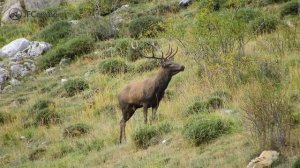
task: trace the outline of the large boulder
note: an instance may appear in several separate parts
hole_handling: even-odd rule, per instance
[[[248,165],[247,168],[260,168],[271,167],[272,164],[279,159],[279,153],[276,151],[263,151],[260,155],[260,156],[252,160],[251,161]]]
[[[17,39],[6,45],[0,49],[0,57],[11,57],[15,55],[17,53],[22,51],[27,48],[30,44],[30,41],[24,38],[19,38],[21,39]]]
[[[85,0],[6,0],[4,5],[3,7],[2,18],[2,22],[8,22],[12,21],[9,16],[11,12],[10,11],[17,8],[20,11],[25,11],[23,10],[32,11],[36,11],[49,7],[57,6],[65,2],[73,3],[78,2],[82,2]],[[24,12],[23,15],[24,17]]]

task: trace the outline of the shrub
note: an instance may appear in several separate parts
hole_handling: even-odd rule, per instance
[[[224,103],[223,99],[217,96],[212,96],[214,97],[210,97],[207,103],[208,107],[214,109],[214,110],[217,109],[223,108],[224,104]]]
[[[41,27],[44,27],[55,22],[65,20],[72,20],[81,18],[79,13],[74,6],[70,5],[60,5],[58,6],[53,6],[37,11],[35,17],[33,17],[34,21]],[[49,17],[49,15],[55,15],[55,17]]]
[[[171,125],[168,123],[164,122],[162,123],[161,123],[157,126],[148,126],[150,125],[143,126],[139,128],[136,130],[135,131],[132,136],[134,142],[136,146],[136,147],[145,149],[154,144],[156,144],[158,143],[160,138],[165,134],[169,133],[173,129]]]
[[[253,20],[259,16],[261,16],[261,12],[255,9],[249,8],[243,8],[239,10],[238,11],[236,15],[236,17],[237,19],[246,23],[248,23]]]
[[[96,39],[97,40],[106,40],[112,37],[115,37],[117,32],[115,31],[109,23],[109,22],[104,19],[100,17],[90,17],[82,20],[76,25],[74,27],[74,32],[76,36],[90,36]]]
[[[156,130],[154,126],[145,126],[136,130],[132,136],[133,140],[135,144],[138,148],[141,148],[145,149],[151,145],[151,139],[158,135],[158,131]]]
[[[39,32],[36,36],[39,40],[45,41],[52,44],[56,44],[58,43],[63,39],[71,36],[71,32],[72,32],[71,28],[71,24],[66,21],[59,21],[57,22],[52,24],[46,27]]]
[[[278,22],[276,18],[272,16],[261,16],[250,22],[250,26],[253,32],[255,32],[257,34],[262,34],[274,32],[277,28]]]
[[[195,115],[197,116],[193,116],[189,119],[188,120],[183,129],[183,136],[189,140],[194,144],[196,145],[200,145],[201,143],[208,142],[216,138],[229,131],[230,129],[230,125],[225,121],[219,117],[218,116],[210,115]]]
[[[139,73],[144,72],[150,71],[156,68],[160,67],[160,65],[159,61],[155,60],[147,60],[149,59],[145,60],[139,64],[135,67],[135,71]]]
[[[205,113],[209,111],[207,102],[200,99],[194,99],[188,106],[185,112],[186,115],[189,115],[201,113]]]
[[[73,125],[72,125],[64,129],[63,136],[66,137],[76,137],[84,135],[89,133],[91,129],[92,128],[88,125],[81,123]]]
[[[223,90],[216,90],[218,91],[214,91],[211,95],[212,96],[219,97],[226,100],[232,100],[232,96],[227,92]]]
[[[7,113],[1,112],[0,113],[0,125],[7,123],[12,121],[13,119],[12,115]]]
[[[38,59],[38,64],[40,69],[44,69],[52,67],[56,65],[64,58],[68,59],[73,60],[89,52],[93,49],[94,44],[94,40],[90,37],[86,36],[80,36],[75,38],[67,40],[66,42],[62,43],[61,43],[53,49],[48,52],[43,56]]]
[[[169,3],[165,3],[157,5],[156,7],[151,10],[151,14],[156,15],[162,15],[168,13],[175,13],[179,11],[180,9],[177,2],[173,3],[167,2]]]
[[[89,88],[89,86],[87,82],[85,80],[81,79],[72,79],[74,80],[69,80],[64,84],[64,88],[68,95],[70,96],[74,96],[74,95],[83,91]]]
[[[94,150],[95,151],[100,151],[104,146],[104,141],[100,139],[95,139],[91,141],[82,140],[84,141],[78,141],[76,144],[78,149],[83,152],[87,153]]]
[[[154,16],[143,16],[133,20],[129,25],[129,30],[131,37],[137,38],[142,36],[147,37],[156,37],[158,32],[163,31],[162,20],[161,18]]]
[[[126,73],[127,72],[129,67],[128,66],[123,60],[115,59],[107,59],[103,61],[98,65],[100,66],[98,66],[101,73],[109,74],[114,75],[122,73]]]
[[[271,82],[275,84],[279,84],[282,83],[285,76],[285,71],[283,65],[282,66],[280,62],[277,61],[267,60],[260,63],[260,70],[258,75],[259,79],[263,82]]]
[[[272,86],[267,83],[262,84],[264,85],[254,86],[249,89],[248,94],[243,98],[244,100],[242,107],[243,111],[244,111],[245,123],[249,125],[250,130],[257,139],[262,149],[268,148],[276,150],[280,150],[288,142],[288,138],[290,134],[290,128],[292,124],[292,109],[288,99],[285,94],[285,91],[280,90],[277,86]]]
[[[300,168],[300,157],[298,157],[294,163],[293,166],[293,168]]]
[[[32,36],[36,30],[34,25],[32,24],[22,23],[24,24],[2,24],[0,30],[0,48],[1,48],[5,45],[18,38],[29,37],[27,36]]]
[[[296,0],[288,2],[287,3],[283,5],[281,9],[280,14],[282,17],[288,15],[298,15],[299,13],[299,11],[300,3]]]
[[[163,135],[171,132],[173,128],[171,124],[167,122],[161,122],[163,123],[159,123],[157,127],[157,130],[159,134]]]
[[[123,38],[116,40],[115,45],[116,50],[118,53],[119,54],[124,57],[126,57],[130,54],[128,53],[130,46],[131,48],[131,42],[132,44],[133,40],[129,38]]]
[[[45,153],[46,151],[47,150],[43,148],[39,148],[35,150],[29,154],[29,160],[33,161],[36,160],[40,159]]]
[[[44,125],[49,126],[51,124],[56,124],[61,122],[60,115],[53,110],[52,110],[48,108],[43,108],[45,109],[42,109],[38,111],[36,111],[35,116],[34,124],[37,126]]]
[[[52,101],[48,100],[38,100],[30,109],[29,111],[35,113],[36,113],[41,110],[48,108],[52,105],[54,105],[54,103]]]

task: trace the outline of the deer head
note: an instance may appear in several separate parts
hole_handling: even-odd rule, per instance
[[[158,47],[153,44],[147,43],[146,44],[150,45],[152,49],[152,56],[148,56],[138,49],[138,44],[136,43],[132,43],[132,48],[138,51],[143,57],[151,59],[155,59],[160,60],[160,64],[163,69],[171,74],[172,76],[182,71],[184,71],[185,67],[185,66],[174,62],[174,56],[177,54],[178,50],[178,46],[174,52],[173,48],[169,45],[168,50],[166,54],[165,55],[163,51],[161,51],[161,56],[159,57],[155,55],[155,50],[159,50]]]

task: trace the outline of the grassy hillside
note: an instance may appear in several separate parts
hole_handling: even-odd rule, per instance
[[[125,1],[113,4],[104,2],[101,11],[109,11],[125,4],[129,4],[128,8],[117,10],[114,16],[104,14],[100,12],[101,17],[96,15],[93,6],[96,1],[92,1],[81,4],[64,4],[59,7],[44,9],[61,13],[58,18],[28,18],[16,23],[3,26],[0,31],[0,47],[17,38],[24,37],[34,40],[46,41],[53,43],[53,48],[36,60],[39,71],[21,80],[22,84],[5,93],[0,94],[0,167],[162,167],[244,167],[264,150],[278,150],[281,155],[280,160],[273,167],[292,167],[300,157],[300,91],[300,41],[299,12],[294,13],[294,6],[300,5],[294,1],[283,2],[263,1],[195,1],[188,7],[178,8],[176,0],[159,0]],[[174,48],[179,47],[179,51],[175,58],[175,62],[185,65],[185,71],[174,76],[158,109],[158,120],[152,125],[144,126],[142,109],[137,110],[126,126],[127,143],[118,145],[120,113],[116,96],[123,87],[130,83],[155,75],[159,68],[149,59],[141,58],[129,45],[136,40],[144,52],[149,53],[146,41],[157,42],[163,51],[167,51],[169,43]],[[55,65],[58,70],[53,74],[48,76],[44,70]],[[70,58],[70,64],[58,65],[62,58]],[[81,20],[78,25],[68,25],[68,20]],[[119,20],[117,29],[111,28],[112,20]],[[69,79],[68,84],[62,84],[60,79]],[[103,61],[108,61],[112,64],[103,65]],[[8,63],[8,59],[4,59],[0,62]],[[277,138],[284,134],[284,140]]]

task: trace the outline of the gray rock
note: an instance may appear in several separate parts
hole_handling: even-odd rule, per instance
[[[27,50],[26,48],[26,53],[27,53],[29,57],[36,57],[41,55],[46,52],[50,49],[51,49],[52,45],[48,43],[44,42],[41,42],[33,41],[28,48]]]
[[[247,166],[247,168],[259,168],[270,167],[272,164],[273,163],[279,159],[279,153],[276,151],[263,151],[260,155],[260,156],[252,160],[251,161]]]
[[[5,65],[2,63],[0,63],[0,68],[5,68]]]
[[[17,86],[21,84],[21,82],[19,80],[12,78],[10,82],[11,85],[13,86]]]
[[[89,71],[85,73],[84,76],[85,77],[89,77],[92,73],[93,72]]]
[[[191,0],[180,0],[179,5],[180,6],[187,6],[193,1]]]
[[[23,54],[24,56],[23,52],[17,52],[14,56],[10,58],[10,62],[19,62],[23,60]]]
[[[10,71],[11,69],[11,74],[12,78],[17,78],[21,76],[23,70],[23,66],[19,64],[14,64],[13,66],[12,64]]]
[[[56,70],[56,68],[54,67],[50,67],[52,68],[46,69],[46,73],[49,75],[53,74]]]
[[[27,48],[30,44],[30,41],[24,38],[19,38],[21,39],[17,39],[6,45],[0,49],[0,57],[11,57],[18,53],[18,52],[22,51]]]

